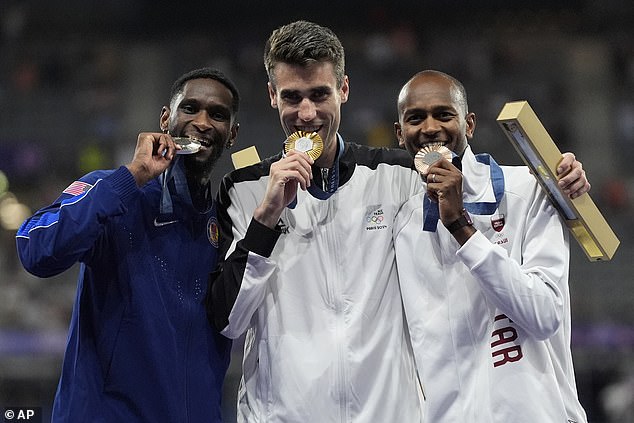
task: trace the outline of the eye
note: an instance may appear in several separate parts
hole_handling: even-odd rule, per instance
[[[282,93],[281,97],[283,101],[288,103],[295,104],[300,103],[302,98],[298,93],[292,92]]]
[[[325,90],[315,90],[311,95],[311,99],[316,102],[323,101],[327,99],[329,95],[329,92]]]
[[[180,109],[185,113],[190,114],[194,114],[196,113],[198,109],[194,105],[190,104],[181,104]]]
[[[448,121],[452,119],[456,116],[456,114],[448,111],[441,111],[443,112],[439,112],[436,116],[437,119],[443,121]]]
[[[413,114],[406,116],[405,121],[405,122],[409,124],[415,125],[423,121],[424,120],[424,116],[420,114]]]
[[[219,112],[214,112],[210,114],[211,118],[217,121],[221,121],[222,122],[227,121],[231,118],[230,117],[227,113]]]

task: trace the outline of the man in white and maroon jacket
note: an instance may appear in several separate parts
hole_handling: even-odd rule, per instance
[[[474,155],[468,143],[475,130],[475,114],[468,112],[465,90],[461,83],[450,76],[436,71],[424,71],[416,75],[403,87],[398,100],[399,121],[395,126],[399,143],[413,155],[426,145],[439,142],[458,156],[452,160],[440,159],[428,169],[425,190],[408,201],[398,214],[394,226],[397,266],[405,310],[418,370],[426,396],[426,422],[513,422],[586,423],[586,414],[578,401],[570,345],[570,307],[568,281],[569,256],[568,233],[564,223],[527,167],[498,166],[488,154]],[[579,195],[568,188],[568,194]]]

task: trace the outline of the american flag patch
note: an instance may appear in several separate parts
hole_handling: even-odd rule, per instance
[[[63,193],[73,195],[79,195],[84,193],[89,190],[92,186],[93,185],[80,181],[75,181],[69,185],[63,192]]]

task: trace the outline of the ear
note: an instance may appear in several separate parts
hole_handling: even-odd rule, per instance
[[[272,82],[268,82],[267,85],[268,90],[269,94],[271,107],[277,109],[278,105],[277,104],[277,96],[275,90],[275,89],[271,83]]]
[[[475,131],[476,123],[476,117],[475,113],[471,112],[467,114],[466,119],[466,136],[468,140],[472,139]]]
[[[341,89],[340,88],[341,103],[346,103],[348,99],[350,86],[349,88],[349,79],[347,75],[344,75],[344,80]]]
[[[163,106],[161,112],[159,124],[160,124],[161,131],[166,132],[169,130],[169,123],[170,111],[169,107],[165,106]]]
[[[394,122],[394,129],[396,137],[401,148],[405,148],[405,143],[402,134],[402,130],[401,126],[399,122]]]
[[[227,141],[225,147],[228,149],[232,147],[235,143],[237,139],[237,136],[240,125],[237,123],[231,126],[231,133],[230,137]]]

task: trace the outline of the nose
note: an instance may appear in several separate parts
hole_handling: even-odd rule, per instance
[[[440,126],[439,121],[431,117],[428,117],[423,121],[422,128],[423,133],[429,136],[437,134],[440,130]]]
[[[309,121],[313,120],[316,116],[316,108],[314,103],[308,99],[305,98],[300,102],[299,107],[298,115],[301,120],[305,121]]]
[[[206,111],[200,111],[195,115],[193,120],[192,123],[199,131],[203,132],[211,128],[212,127],[211,120]]]

